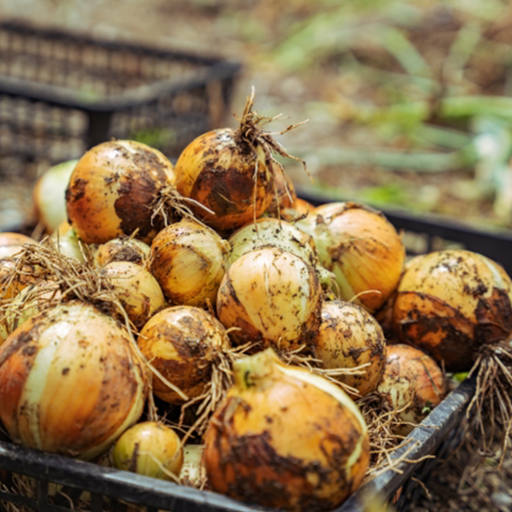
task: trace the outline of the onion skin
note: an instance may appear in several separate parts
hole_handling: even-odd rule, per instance
[[[151,318],[142,329],[137,342],[142,353],[161,374],[170,382],[175,385],[190,398],[197,397],[203,393],[211,375],[211,365],[218,351],[229,348],[229,339],[224,328],[212,315],[201,309],[189,306],[175,306],[161,311]],[[153,391],[156,396],[165,401],[172,404],[181,404],[185,401],[161,380],[156,375],[153,380]]]
[[[419,424],[435,406],[439,404],[446,394],[446,385],[442,371],[433,359],[423,352],[413,347],[401,344],[388,346],[386,365],[384,374],[377,388],[377,392],[388,404],[392,409],[397,410],[405,408],[398,416],[402,421],[414,424]],[[396,432],[401,435],[406,435],[413,430],[414,425],[403,425]]]
[[[451,250],[433,253],[413,259],[408,265],[398,288],[393,311],[393,325],[399,340],[417,347],[428,353],[438,362],[444,362],[447,370],[456,372],[469,370],[481,350],[507,339],[512,331],[512,282],[499,265],[479,254],[461,250]]]
[[[217,299],[217,312],[219,320],[227,328],[238,327],[229,334],[231,338],[237,345],[249,342],[259,342],[265,346],[273,345],[283,349],[293,349],[308,341],[315,333],[320,322],[321,290],[318,278],[313,268],[298,256],[275,247],[270,247],[247,253],[234,262],[228,270],[220,286]]]
[[[5,232],[1,232],[0,235],[0,260],[6,258],[12,257],[21,251],[23,244],[30,243],[34,244],[38,242],[20,233]]]
[[[143,422],[130,427],[117,441],[113,451],[113,464],[117,469],[129,471],[146,476],[164,480],[176,481],[183,465],[183,451],[180,445],[180,438],[171,428],[157,422]],[[176,477],[174,479],[169,473]]]
[[[124,261],[137,264],[145,267],[146,260],[150,253],[150,247],[140,240],[133,238],[115,238],[99,246],[94,255],[94,264],[102,268],[109,263],[117,261]]]
[[[203,464],[202,463],[202,456],[204,452],[204,445],[198,445],[188,444],[184,446],[184,462],[179,476],[181,485],[202,489],[206,481],[206,472]]]
[[[266,507],[296,511],[331,510],[340,504],[362,481],[369,462],[369,442],[366,426],[356,405],[336,386],[306,370],[284,366],[270,349],[234,364],[235,383],[213,417],[205,436],[205,449],[203,459],[209,483],[213,490],[236,499]]]
[[[316,208],[312,214],[295,225],[314,237],[321,264],[335,274],[339,297],[344,300],[353,301],[372,313],[381,307],[397,286],[403,269],[405,258],[405,249],[399,236],[394,228],[382,214],[363,205],[355,203],[330,203]]]
[[[135,352],[126,332],[112,319],[101,313],[91,305],[76,302],[59,306],[30,319],[10,335],[0,349],[0,418],[14,442],[44,451],[86,459],[91,459],[106,449],[117,437],[141,416],[147,389],[145,369]]]
[[[192,204],[189,205],[196,215],[207,224],[217,230],[228,230],[237,228],[262,215],[270,206],[274,193],[274,164],[265,157],[265,153],[260,145],[255,145],[257,159],[251,152],[249,146],[237,140],[236,131],[229,129],[218,129],[204,134],[192,141],[181,154],[176,164],[176,187],[179,193],[202,204],[215,214],[210,214],[206,210]],[[255,186],[254,175],[257,166],[256,197],[254,201]]]
[[[225,272],[226,259],[231,249],[229,243],[221,238],[215,231],[189,219],[183,219],[178,223],[173,224],[163,229],[153,240],[149,262],[150,271],[158,281],[166,297],[171,303],[202,307],[207,307],[208,302],[215,303],[218,289]]]
[[[129,262],[113,262],[106,265],[102,270],[102,274],[108,277],[117,292],[118,292],[120,301],[124,308],[128,316],[137,328],[142,328],[147,321],[159,310],[165,306],[165,299],[162,291],[156,279],[145,269],[139,265]]]
[[[363,374],[357,375],[339,375],[337,379],[354,388],[363,396],[375,389],[381,379],[385,369],[386,353],[386,342],[381,328],[376,320],[364,309],[354,304],[338,301],[327,301],[322,304],[322,320],[317,334],[310,343],[310,348],[315,357],[321,360],[326,368],[353,368],[367,364],[371,365],[361,370]]]
[[[97,145],[83,155],[72,174],[66,194],[67,210],[69,221],[80,239],[87,243],[101,244],[123,235],[131,235],[138,229],[137,238],[150,239],[157,233],[151,221],[152,212],[150,206],[163,189],[173,184],[174,176],[172,165],[162,153],[144,144],[132,141],[111,141]]]

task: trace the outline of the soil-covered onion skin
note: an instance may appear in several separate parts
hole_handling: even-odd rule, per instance
[[[0,349],[0,419],[14,442],[44,451],[90,460],[103,451],[131,425],[137,421],[142,412],[147,390],[145,369],[126,333],[113,319],[101,313],[93,306],[78,302],[71,302],[42,313],[30,319],[10,335]]]
[[[321,264],[336,275],[336,286],[334,290],[342,300],[352,300],[372,313],[380,308],[398,285],[405,261],[405,249],[400,237],[394,228],[381,213],[361,204],[349,202],[345,203],[329,203],[316,208],[313,213],[295,224],[314,238]]]
[[[129,262],[144,266],[150,252],[150,247],[139,239],[125,237],[123,238],[116,238],[109,241],[104,244],[100,245],[94,255],[94,262],[97,266],[102,267],[114,261],[122,261]]]
[[[164,377],[187,395],[189,399],[199,396],[203,393],[211,375],[211,365],[219,351],[228,349],[230,345],[228,336],[223,326],[210,314],[199,308],[188,306],[175,306],[161,311],[151,318],[142,329],[137,342],[143,354]],[[153,380],[153,391],[156,396],[169,403],[176,404],[181,404],[185,401],[161,380],[156,375]]]
[[[97,145],[83,155],[73,172],[66,194],[66,200],[68,219],[80,239],[87,243],[101,244],[119,236],[131,235],[137,230],[137,237],[150,240],[156,233],[159,226],[153,226],[151,206],[165,188],[173,185],[174,177],[172,165],[162,153],[144,144],[132,141],[111,141]]]
[[[484,256],[464,250],[448,250],[418,257],[409,262],[398,288],[393,310],[393,326],[399,340],[417,347],[428,353],[439,363],[443,362],[448,371],[468,371],[479,354],[509,337],[512,331],[512,282],[501,267]]]
[[[240,139],[237,131],[226,128],[208,132],[195,139],[182,152],[176,164],[176,187],[179,193],[202,204],[215,213],[211,214],[193,203],[189,205],[196,215],[213,228],[221,231],[235,229],[260,216],[270,207],[274,193],[274,163],[267,158],[261,146],[255,143],[254,149]],[[257,169],[255,182],[255,169]]]
[[[336,377],[342,382],[356,389],[362,397],[375,389],[384,372],[386,357],[386,342],[381,328],[377,321],[364,309],[354,304],[340,301],[325,301],[322,305],[322,320],[317,334],[312,340],[309,346],[313,354],[322,361],[325,367],[330,369],[339,368],[353,368],[363,365],[370,364],[361,370],[361,375],[341,375]]]
[[[446,393],[446,385],[445,378],[440,368],[434,360],[422,351],[408,345],[396,344],[388,347],[384,374],[377,388],[377,392],[393,411],[401,410],[398,416],[401,421],[408,423],[399,427],[397,434],[406,435],[427,416],[430,411],[441,402]]]
[[[213,490],[236,499],[261,506],[294,511],[330,510],[336,507],[359,485],[366,471],[369,458],[369,443],[365,423],[355,405],[338,387],[328,383],[345,397],[340,401],[339,394],[334,395],[317,384],[325,379],[316,376],[309,381],[310,372],[287,367],[278,361],[268,361],[267,351],[235,363],[235,384],[213,417],[205,436],[205,449],[203,458],[210,486]],[[246,362],[256,357],[258,362]]]
[[[218,289],[225,272],[226,259],[231,249],[229,243],[221,238],[215,231],[190,219],[184,219],[163,229],[153,240],[149,261],[149,269],[158,281],[167,299],[174,304],[207,307],[208,302],[215,303]]]
[[[294,349],[309,341],[316,331],[320,322],[321,290],[319,280],[313,268],[300,257],[276,247],[269,247],[247,253],[234,262],[226,273],[219,289],[217,300],[217,310],[218,318],[226,328],[237,328],[230,332],[231,339],[238,345],[250,342],[260,343],[264,346],[273,346],[285,350]]]

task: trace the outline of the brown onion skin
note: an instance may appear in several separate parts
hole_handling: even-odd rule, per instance
[[[214,414],[206,433],[203,460],[211,489],[239,500],[265,507],[301,512],[331,510],[341,503],[362,481],[369,462],[369,440],[365,428],[348,408],[326,392],[311,384],[287,375],[273,376],[270,369],[262,384],[243,385],[235,372],[235,384]],[[350,456],[359,448],[360,454],[347,473],[346,468]],[[244,378],[249,383],[252,375],[247,371]]]
[[[151,318],[142,329],[137,342],[142,353],[163,376],[182,391],[190,398],[197,397],[203,393],[211,375],[211,364],[217,352],[230,347],[229,339],[223,326],[212,315],[201,309],[189,306],[175,306],[161,311]],[[153,380],[153,391],[156,396],[169,403],[180,404],[185,401],[161,380],[156,375]]]
[[[393,410],[403,409],[407,404],[411,404],[399,414],[400,420],[413,423],[399,427],[397,434],[406,435],[427,416],[430,410],[440,403],[446,394],[446,383],[443,373],[435,361],[425,353],[411,346],[400,344],[388,346],[386,364],[384,374],[377,388],[377,392]]]
[[[152,223],[152,212],[150,206],[163,189],[173,184],[174,178],[172,165],[162,153],[144,144],[132,141],[110,141],[98,145],[85,153],[78,163],[71,177],[66,196],[68,219],[80,239],[87,243],[101,244],[123,235],[131,235],[138,229],[137,238],[149,240],[157,233]]]
[[[132,238],[115,238],[99,246],[94,255],[94,262],[97,266],[102,267],[112,262],[121,261],[134,263],[141,266],[145,266],[146,260],[150,252],[150,247],[140,240]]]
[[[386,342],[381,328],[375,319],[364,309],[354,304],[340,301],[325,301],[322,305],[321,315],[322,319],[318,332],[311,342],[309,346],[313,354],[322,361],[326,368],[353,368],[370,363],[371,365],[361,370],[363,373],[359,375],[342,375],[335,377],[340,381],[356,389],[362,397],[375,389],[381,379],[385,369],[386,353]]]
[[[447,371],[468,371],[479,353],[487,347],[491,347],[508,338],[512,331],[512,282],[499,265],[478,254],[460,250],[449,250],[420,256],[409,262],[399,285],[393,309],[393,326],[399,340],[417,347],[428,353],[438,362],[444,362]]]
[[[199,202],[213,212],[213,215],[193,204],[189,205],[196,215],[214,229],[224,231],[237,228],[261,216],[270,206],[274,193],[274,164],[266,158],[262,148],[256,144],[257,159],[246,144],[238,141],[235,131],[227,128],[208,132],[195,139],[184,150],[177,161],[175,169],[177,190],[184,196]],[[254,201],[254,182],[253,178],[256,162],[258,167],[256,193],[256,201]]]

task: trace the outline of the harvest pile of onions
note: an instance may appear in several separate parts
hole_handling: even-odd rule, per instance
[[[510,350],[504,343],[512,330],[512,283],[500,267],[484,257],[462,250],[423,255],[404,268],[405,250],[399,235],[382,214],[357,203],[334,203],[316,208],[300,201],[275,154],[292,158],[262,127],[270,119],[256,115],[250,97],[237,130],[214,130],[189,143],[174,168],[162,153],[135,141],[109,141],[92,148],[79,159],[52,171],[47,180],[66,180],[52,215],[39,205],[41,220],[52,237],[40,243],[20,235],[0,234],[0,413],[4,427],[15,443],[88,460],[113,446],[115,467],[179,482],[184,452],[193,454],[183,482],[207,487],[252,504],[298,511],[333,509],[357,488],[374,462],[375,416],[396,412],[395,444],[446,395],[446,379],[440,367],[455,371],[486,368],[481,377],[487,384]],[[383,307],[401,345],[388,346],[376,317]],[[62,208],[68,213],[69,225],[62,224]],[[379,404],[369,416],[365,403]],[[171,431],[164,417],[180,425]],[[35,196],[49,185],[43,179]]]

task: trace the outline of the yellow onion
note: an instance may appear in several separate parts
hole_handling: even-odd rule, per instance
[[[8,300],[12,299],[25,288],[29,285],[37,283],[40,280],[36,269],[29,265],[16,263],[15,259],[6,259],[0,260],[0,300]]]
[[[123,235],[131,235],[136,231],[139,238],[151,238],[157,233],[152,223],[152,214],[151,205],[163,190],[173,184],[174,176],[172,165],[162,153],[144,144],[132,141],[109,141],[96,146],[84,154],[73,171],[66,194],[66,200],[68,219],[80,239],[87,243],[101,244]]]
[[[66,204],[66,190],[68,186],[71,175],[76,166],[78,160],[71,160],[57,165],[47,170],[38,180],[34,188],[33,197],[38,217],[46,229],[47,233],[51,233],[58,228],[59,224],[67,219]]]
[[[6,258],[13,256],[20,252],[22,249],[23,244],[30,243],[36,243],[36,241],[22,234],[18,233],[6,232],[2,232],[0,235],[0,260]]]
[[[327,301],[322,304],[322,320],[318,332],[310,343],[310,349],[317,358],[322,361],[325,367],[330,369],[343,368],[354,368],[364,365],[359,374],[348,375],[341,375],[337,378],[342,382],[356,389],[362,396],[374,390],[382,377],[384,371],[386,356],[386,342],[381,328],[377,321],[364,309],[354,304],[340,301]]]
[[[384,374],[377,388],[377,392],[393,410],[400,411],[397,418],[406,423],[397,429],[397,434],[406,435],[427,416],[431,409],[440,403],[446,393],[446,386],[443,374],[436,362],[425,353],[408,345],[396,344],[388,347]]]
[[[221,351],[229,348],[229,339],[224,328],[212,315],[201,309],[189,306],[175,306],[161,311],[151,318],[142,329],[137,342],[142,353],[163,376],[167,380],[181,390],[190,399],[200,396],[204,392],[209,381],[216,355]],[[153,380],[153,393],[164,401],[175,404],[180,404],[184,402],[184,398],[180,396],[157,376]]]
[[[102,274],[107,277],[117,292],[121,303],[126,311],[127,315],[137,328],[141,328],[156,312],[165,306],[165,299],[162,291],[156,279],[144,268],[134,263],[128,262],[118,261],[107,264],[102,270]]]
[[[92,458],[101,453],[141,416],[147,390],[145,370],[130,341],[127,333],[111,318],[101,313],[91,305],[75,301],[56,307],[32,318],[12,333],[0,348],[0,419],[14,442],[44,451],[87,459]]]
[[[369,461],[369,442],[366,424],[358,408],[340,388],[307,370],[284,365],[270,348],[262,352],[234,363],[235,383],[214,415],[205,436],[204,462],[210,486],[215,491],[259,506],[304,512],[330,510],[338,506],[363,480]]]
[[[113,452],[113,464],[117,469],[129,471],[142,475],[159,479],[177,481],[183,462],[183,452],[180,439],[173,429],[163,424],[149,421],[131,426],[116,442]]]
[[[289,222],[295,222],[304,218],[315,210],[314,206],[308,202],[298,197],[291,206],[284,209],[281,213],[281,218]]]
[[[231,265],[222,281],[217,298],[217,310],[218,318],[226,328],[238,328],[229,333],[231,337],[237,344],[249,342],[260,342],[265,345],[272,344],[284,349],[296,348],[310,339],[314,335],[320,320],[321,289],[318,278],[313,268],[300,257],[276,247],[270,247],[246,253]]]
[[[206,471],[202,462],[202,458],[204,451],[204,445],[200,445],[186,444],[184,447],[184,460],[179,477],[182,485],[193,487],[201,489],[204,485],[206,481]]]
[[[225,261],[230,249],[229,243],[221,238],[215,231],[190,219],[183,219],[163,229],[155,238],[152,243],[149,264],[150,270],[161,286],[167,299],[175,304],[181,304],[201,307],[205,307],[209,301],[214,304],[219,286],[225,272]]]
[[[443,361],[448,371],[468,371],[483,347],[493,346],[509,338],[512,331],[512,282],[500,265],[483,256],[465,250],[449,250],[430,254],[413,259],[408,265],[397,291],[393,312],[393,325],[400,341],[413,345],[427,352],[439,362]]]
[[[58,231],[51,236],[51,240],[54,245],[56,250],[65,256],[76,259],[81,262],[85,261],[84,255],[88,249],[86,245],[78,238],[74,230],[72,229],[66,231],[62,234]]]
[[[94,262],[97,266],[102,267],[114,261],[125,261],[144,266],[147,258],[150,253],[150,247],[140,240],[133,238],[116,238],[109,241],[104,244],[100,245],[94,255]]]
[[[313,236],[317,248],[321,264],[336,275],[336,291],[341,299],[352,300],[372,313],[380,308],[398,285],[405,259],[405,250],[399,235],[394,228],[381,213],[356,203],[330,203],[315,209],[313,214],[298,222],[296,226]]]

